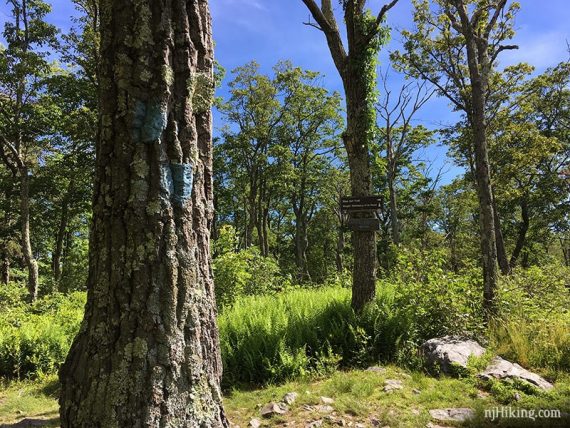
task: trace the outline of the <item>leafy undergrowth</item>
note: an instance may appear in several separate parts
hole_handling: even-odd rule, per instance
[[[493,427],[568,427],[569,419],[502,419],[492,422],[484,416],[485,409],[506,406],[523,409],[558,409],[567,415],[570,411],[570,376],[560,376],[553,392],[534,395],[527,395],[521,391],[519,401],[509,400],[508,394],[485,391],[477,381],[471,378],[458,379],[429,377],[419,372],[412,372],[391,366],[375,371],[339,371],[326,378],[301,380],[254,390],[233,390],[225,397],[225,408],[232,423],[246,428],[252,418],[258,418],[264,426],[271,427],[286,426],[303,427],[314,421],[322,420],[322,426],[339,426],[344,420],[345,426],[355,426],[359,423],[367,427],[375,426],[397,428],[427,427],[430,422],[440,426]],[[46,426],[57,426],[57,385],[55,377],[46,377],[33,383],[26,381],[4,384],[0,392],[0,426],[9,426],[23,420],[46,419]],[[476,411],[476,419],[463,425],[431,421],[430,409],[469,407]],[[268,419],[260,418],[260,408],[270,402],[279,402],[287,392],[297,392],[299,396],[285,415]],[[306,407],[320,404],[320,396],[332,397],[334,412],[322,415],[314,408]],[[384,391],[384,382],[389,379],[402,381],[403,388],[389,393]]]

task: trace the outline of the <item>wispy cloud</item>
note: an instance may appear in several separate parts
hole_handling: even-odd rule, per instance
[[[540,33],[532,33],[521,30],[520,37],[515,38],[515,42],[519,45],[519,49],[505,52],[502,56],[502,63],[506,65],[526,62],[534,66],[539,70],[552,66],[567,58],[566,45],[566,40],[568,40],[568,34],[559,31],[555,31]]]

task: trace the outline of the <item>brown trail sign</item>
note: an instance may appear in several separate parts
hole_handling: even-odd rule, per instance
[[[346,224],[349,230],[356,231],[376,231],[380,230],[380,222],[378,218],[370,217],[356,218],[351,215],[354,213],[375,213],[381,206],[381,196],[365,196],[363,197],[345,197],[341,198],[341,212],[350,216]]]

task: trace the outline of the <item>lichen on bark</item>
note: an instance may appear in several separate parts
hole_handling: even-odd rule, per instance
[[[90,268],[85,319],[60,374],[61,384],[60,410],[62,427],[226,427],[220,388],[221,367],[209,249],[210,236],[209,227],[213,217],[211,115],[213,61],[210,16],[207,1],[167,0],[163,2],[148,0],[101,0],[101,57],[100,130],[97,151],[96,177],[90,249]]]

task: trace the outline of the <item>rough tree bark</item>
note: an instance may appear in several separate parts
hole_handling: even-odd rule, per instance
[[[213,215],[213,194],[211,119],[210,105],[213,92],[213,55],[209,8],[207,0],[101,0],[101,9],[100,136],[98,142],[87,301],[85,318],[60,373],[61,384],[60,409],[61,427],[227,427],[219,384],[221,369],[210,255],[210,228]]]
[[[351,190],[353,196],[371,196],[372,188],[368,144],[375,125],[370,119],[375,113],[373,105],[369,105],[369,101],[374,97],[368,82],[367,57],[380,30],[380,26],[388,10],[394,6],[398,0],[394,0],[382,7],[372,26],[365,24],[365,0],[350,0],[343,2],[348,45],[348,51],[344,46],[333,10],[331,0],[321,0],[320,8],[314,0],[303,0],[317,24],[308,23],[324,33],[333,60],[342,80],[346,101],[347,126],[343,137],[343,141],[348,156]],[[376,271],[376,237],[374,231],[354,231],[352,237],[354,259],[352,293],[352,307],[359,312],[368,302],[372,301],[375,295]]]

